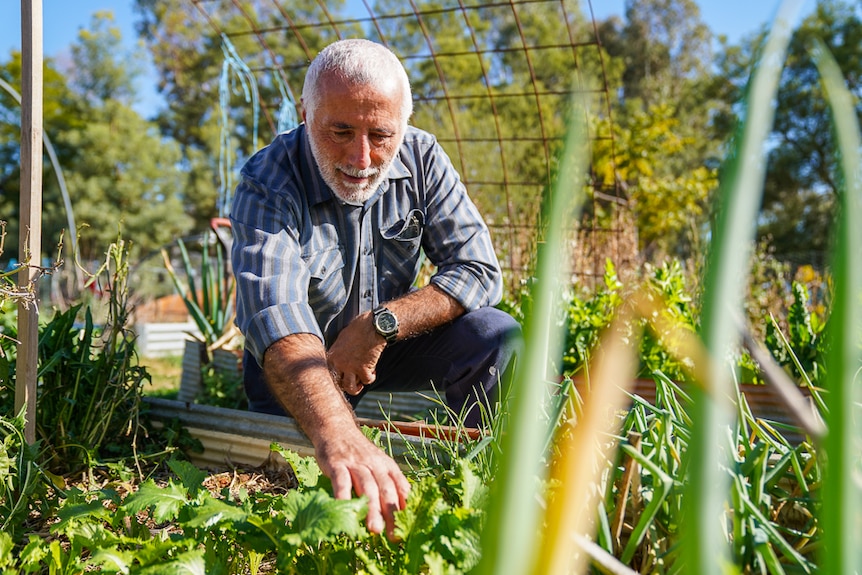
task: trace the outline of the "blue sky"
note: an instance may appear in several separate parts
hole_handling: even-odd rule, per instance
[[[87,26],[93,13],[101,10],[112,11],[126,41],[130,43],[135,40],[134,26],[133,0],[42,0],[43,12],[44,55],[61,58],[68,52],[68,47],[75,39],[79,29]],[[715,34],[726,34],[732,43],[742,36],[757,29],[763,23],[771,20],[779,4],[779,0],[697,0],[704,21]],[[0,10],[0,60],[6,60],[11,50],[21,50],[21,27],[20,0],[2,0],[3,6]],[[613,14],[622,14],[625,0],[590,0],[597,19]],[[144,78],[138,86],[141,98],[136,107],[145,114],[157,104],[157,98],[151,85],[152,80]],[[804,0],[803,10],[808,13],[813,7],[816,0]],[[364,14],[365,10],[357,0],[349,0],[358,5],[359,14]],[[587,0],[581,0],[583,6],[587,7]]]

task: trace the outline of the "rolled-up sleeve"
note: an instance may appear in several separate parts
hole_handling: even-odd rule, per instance
[[[423,245],[429,259],[438,267],[430,281],[455,299],[468,311],[498,304],[502,297],[502,275],[488,229],[481,215],[469,196],[450,160],[436,141],[422,158],[428,206],[427,238]]]
[[[299,333],[310,333],[322,337],[315,315],[308,302],[309,273],[303,261],[297,235],[296,210],[284,195],[266,191],[261,184],[245,176],[237,187],[230,215],[234,239],[231,254],[237,285],[237,325],[245,336],[247,346],[259,363],[263,365],[263,354],[272,343],[288,335]]]

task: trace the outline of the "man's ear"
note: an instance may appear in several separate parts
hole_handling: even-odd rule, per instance
[[[303,123],[307,123],[306,114],[306,112],[303,100],[301,97],[300,104],[300,112]]]

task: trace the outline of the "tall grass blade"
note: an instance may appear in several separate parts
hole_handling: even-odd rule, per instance
[[[570,543],[576,535],[593,536],[589,532],[594,521],[596,507],[601,499],[600,479],[613,460],[611,455],[618,445],[612,438],[618,435],[621,421],[618,415],[628,404],[627,385],[633,384],[637,368],[637,352],[629,343],[628,337],[635,341],[639,341],[640,333],[628,334],[626,326],[633,323],[630,314],[622,313],[605,332],[590,371],[591,388],[585,398],[582,415],[576,422],[570,421],[560,428],[559,455],[553,462],[550,474],[551,484],[559,486],[548,499],[543,535],[532,574],[539,575],[581,573],[586,558],[585,554],[573,555]]]
[[[205,234],[202,244],[201,263],[201,302],[200,306],[202,310],[210,310],[214,309],[212,302],[216,296],[215,287],[210,276],[211,270],[209,255],[209,235]],[[212,316],[211,321],[215,322],[218,318]]]
[[[814,440],[821,441],[826,434],[826,426],[816,413],[812,410],[808,402],[797,386],[763,346],[754,340],[747,328],[741,328],[743,344],[753,358],[759,365],[765,381],[776,391],[776,395],[800,427]]]
[[[695,423],[687,464],[690,480],[687,497],[691,503],[688,507],[682,530],[688,537],[683,546],[688,572],[703,575],[718,575],[724,572],[728,556],[723,520],[724,506],[729,490],[728,479],[718,472],[725,458],[720,441],[732,423],[734,414],[729,400],[732,396],[729,368],[723,361],[734,340],[736,327],[733,320],[740,307],[757,215],[761,200],[765,168],[764,149],[774,118],[774,100],[791,33],[790,22],[795,20],[802,3],[798,0],[787,0],[781,4],[757,67],[753,73],[746,97],[746,112],[728,174],[720,190],[717,222],[710,248],[703,300],[702,337],[712,359],[709,366],[710,395],[693,388],[691,416]]]
[[[655,492],[633,528],[628,541],[619,559],[624,563],[628,564],[633,558],[649,527],[654,524],[654,520],[660,508],[664,503],[673,485],[673,480],[648,458],[638,451],[624,444],[621,449],[636,461],[653,476],[653,481],[661,488]]]
[[[538,521],[537,487],[542,476],[543,447],[548,431],[542,423],[543,400],[547,396],[546,383],[553,363],[561,361],[563,336],[562,327],[555,321],[562,287],[567,284],[570,257],[567,248],[566,228],[574,222],[585,197],[585,178],[588,154],[584,114],[573,112],[558,176],[552,194],[547,190],[544,204],[546,228],[545,242],[540,244],[537,262],[537,279],[533,287],[533,310],[524,323],[525,350],[517,365],[511,396],[509,416],[503,429],[500,465],[492,486],[490,502],[482,540],[482,559],[475,573],[508,575],[514,573],[528,573],[533,560]]]
[[[844,187],[840,190],[837,229],[834,245],[832,270],[834,290],[828,329],[830,344],[827,354],[827,381],[829,410],[826,416],[829,432],[825,441],[826,453],[823,493],[823,573],[859,573],[862,568],[858,538],[860,519],[860,487],[858,482],[859,434],[854,418],[854,409],[858,413],[859,394],[856,379],[859,366],[859,331],[862,326],[862,265],[857,252],[862,243],[862,170],[860,155],[862,146],[854,99],[845,86],[841,72],[827,48],[819,41],[812,50],[832,113],[833,126],[838,150],[839,178]]]

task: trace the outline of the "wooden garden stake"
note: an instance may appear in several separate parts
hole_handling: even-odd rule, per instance
[[[18,285],[23,289],[35,288],[41,259],[42,162],[42,110],[43,88],[42,75],[43,57],[42,0],[21,0],[22,28],[22,63],[21,166],[19,251],[22,267],[18,274]],[[16,376],[16,413],[26,406],[25,440],[29,443],[35,443],[35,420],[38,348],[38,300],[18,303],[18,336],[19,342]]]

